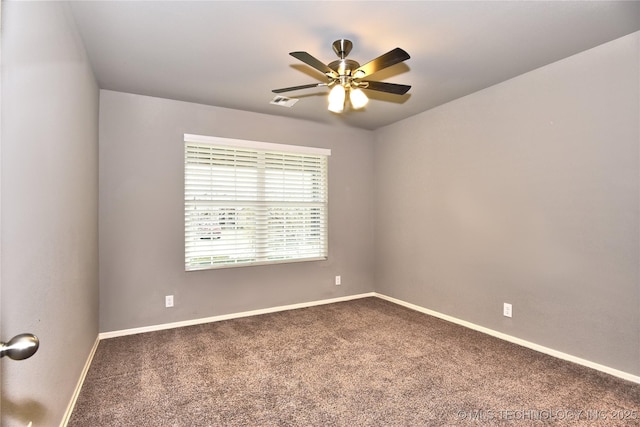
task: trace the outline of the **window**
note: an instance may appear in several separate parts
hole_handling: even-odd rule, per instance
[[[194,270],[284,262],[319,260],[327,259],[327,204],[327,160],[331,150],[219,138],[185,134],[185,267],[187,271]]]

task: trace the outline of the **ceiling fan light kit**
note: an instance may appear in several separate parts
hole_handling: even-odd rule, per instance
[[[344,39],[333,41],[332,47],[339,59],[326,65],[308,53],[301,51],[293,52],[289,54],[324,74],[328,78],[328,83],[316,83],[273,90],[274,93],[281,93],[291,91],[324,86],[331,88],[328,99],[329,103],[328,110],[335,113],[341,113],[344,109],[347,92],[352,109],[362,109],[369,101],[362,89],[372,90],[399,95],[405,94],[412,86],[384,82],[363,80],[365,78],[379,71],[404,61],[410,58],[409,54],[400,48],[396,48],[370,61],[362,66],[356,61],[346,58],[351,51],[353,45],[351,41]]]

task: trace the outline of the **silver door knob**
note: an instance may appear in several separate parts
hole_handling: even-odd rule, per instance
[[[39,347],[39,340],[34,334],[21,334],[14,337],[6,343],[0,342],[0,357],[6,356],[14,360],[23,360],[28,358],[35,354]]]

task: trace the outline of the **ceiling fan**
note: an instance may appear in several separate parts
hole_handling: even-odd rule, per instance
[[[333,42],[332,46],[334,51],[340,59],[326,65],[308,53],[303,51],[292,52],[289,54],[324,74],[329,80],[325,83],[315,83],[279,89],[275,89],[271,92],[279,93],[316,87],[326,86],[331,88],[329,96],[329,111],[339,113],[343,111],[347,92],[349,95],[349,99],[352,109],[362,109],[369,101],[362,89],[378,91],[400,95],[404,94],[412,87],[407,85],[367,80],[363,79],[377,72],[406,60],[410,58],[409,54],[401,48],[396,48],[380,56],[361,66],[358,62],[347,58],[353,46],[351,41],[344,39],[340,39]]]

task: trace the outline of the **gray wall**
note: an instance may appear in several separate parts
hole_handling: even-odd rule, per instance
[[[371,132],[318,124],[286,118],[103,90],[100,97],[100,330],[105,332],[193,319],[337,297],[373,291],[373,157]],[[329,260],[324,261],[189,272],[184,272],[184,148],[183,133],[189,133],[288,144],[329,148],[333,151],[329,161]],[[175,308],[164,308],[164,295],[175,295]],[[334,286],[334,275],[342,275],[342,286]]]
[[[518,77],[377,131],[375,149],[376,217],[376,291],[507,334],[634,374],[640,375],[639,179],[640,105],[639,74],[640,33],[636,33]],[[513,303],[513,319],[502,317],[502,302]]]
[[[98,333],[98,159],[98,90],[67,8],[60,3],[30,3],[2,2],[2,210],[1,339],[6,340],[19,333],[34,332],[41,340],[40,351],[30,359],[19,362],[3,358],[0,363],[2,372],[2,404],[0,425],[25,427],[30,420],[37,426],[54,426],[60,423]]]

